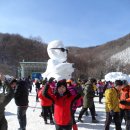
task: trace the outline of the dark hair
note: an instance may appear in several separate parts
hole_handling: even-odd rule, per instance
[[[115,82],[115,86],[119,86],[123,85],[123,82],[120,80],[116,80]]]
[[[9,82],[10,85],[14,83],[14,82],[17,83],[17,80],[15,79],[11,79]]]
[[[128,81],[126,80],[122,80],[122,84],[127,86],[128,85]]]
[[[92,83],[96,83],[98,81],[94,78],[89,78],[89,81]]]

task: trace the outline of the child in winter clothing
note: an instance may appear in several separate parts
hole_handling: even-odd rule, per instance
[[[7,122],[5,118],[4,112],[5,108],[5,107],[11,100],[14,96],[14,89],[16,86],[16,82],[18,82],[14,79],[8,82],[9,90],[7,94],[6,95],[2,94],[4,93],[0,94],[0,130],[7,130],[8,129]]]
[[[61,80],[57,82],[57,85],[55,94],[49,94],[48,92],[49,86],[48,84],[46,85],[44,90],[43,93],[44,96],[50,99],[54,102],[54,118],[55,122],[56,130],[72,130],[72,112],[71,110],[73,102],[81,96],[80,94],[73,96],[75,95],[70,95],[72,94],[68,91],[67,86],[66,80]]]
[[[48,114],[50,119],[50,124],[54,124],[52,116],[52,109],[51,111],[52,104],[52,100],[49,99],[42,95],[42,92],[44,88],[44,86],[42,86],[42,87],[38,92],[38,96],[41,100],[42,112],[41,114],[43,117],[45,124],[47,124],[47,120]],[[49,88],[49,92],[50,90],[51,91],[51,88]],[[51,92],[50,92],[50,93],[51,93]]]

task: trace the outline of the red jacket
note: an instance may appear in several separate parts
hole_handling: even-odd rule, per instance
[[[72,108],[73,102],[81,96],[80,94],[76,95],[72,95],[68,96],[67,94],[63,96],[59,97],[53,94],[48,94],[47,89],[46,91],[46,87],[44,91],[43,90],[43,95],[44,95],[49,98],[51,98],[54,103],[54,119],[56,124],[61,125],[68,125],[72,124]]]
[[[49,99],[42,95],[42,92],[44,88],[43,86],[38,92],[38,96],[41,100],[41,106],[51,106],[52,104],[52,100]]]
[[[75,96],[66,97],[68,96],[66,95],[64,96],[54,100],[55,103],[54,108],[54,112],[55,110],[54,115],[55,123],[59,125],[68,125],[72,123],[72,115],[71,111],[72,107],[72,102],[75,97]]]

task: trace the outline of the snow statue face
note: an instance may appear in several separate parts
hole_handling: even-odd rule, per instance
[[[49,56],[52,60],[56,60],[62,62],[66,61],[67,59],[67,51],[69,51],[65,48],[64,47],[63,43],[61,42],[63,41],[55,40],[53,41],[48,44],[47,51]]]

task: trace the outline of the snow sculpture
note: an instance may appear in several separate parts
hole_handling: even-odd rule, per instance
[[[53,41],[48,44],[47,51],[50,58],[48,61],[47,65],[47,69],[46,70],[42,75],[43,79],[44,78],[48,77],[46,78],[49,79],[52,77],[54,77],[57,81],[63,79],[70,79],[73,71],[74,71],[74,68],[72,66],[73,64],[67,62],[67,54],[68,50],[66,48],[65,49],[63,44],[62,41],[56,40]]]

